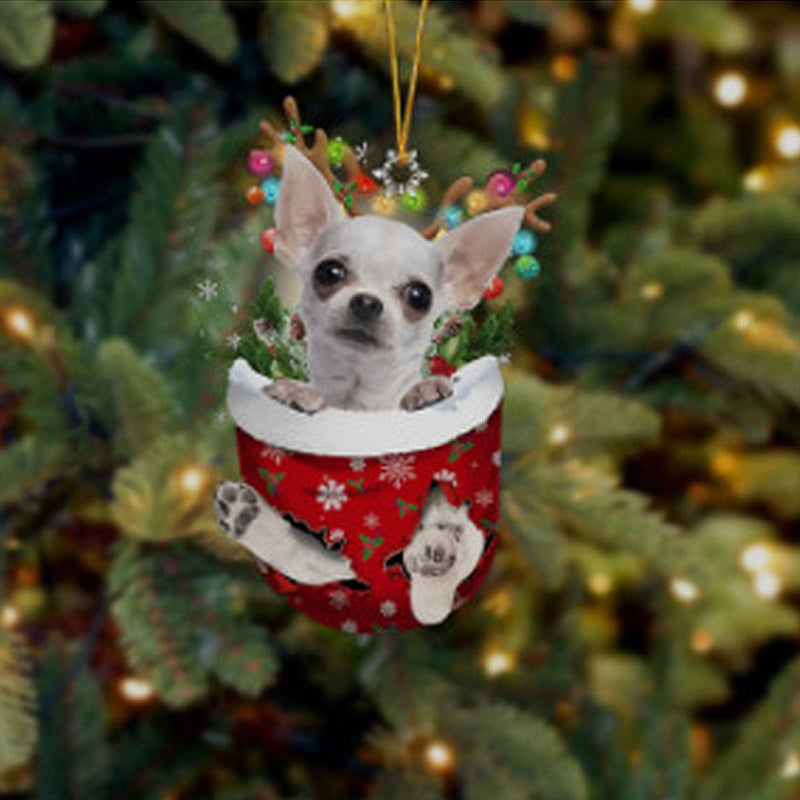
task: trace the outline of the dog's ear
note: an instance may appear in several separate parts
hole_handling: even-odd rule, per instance
[[[512,206],[482,214],[453,229],[434,243],[443,264],[443,283],[448,304],[463,309],[472,308],[480,301],[484,288],[499,270],[509,253],[516,233],[519,228],[524,212],[523,206]]]
[[[289,267],[295,267],[306,249],[310,247],[326,225],[342,218],[343,212],[330,187],[316,167],[293,146],[285,145],[283,173],[275,209],[275,223],[276,230],[274,242],[275,252],[282,262]]]

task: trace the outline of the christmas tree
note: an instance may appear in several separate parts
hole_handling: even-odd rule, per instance
[[[276,265],[258,241],[273,212],[248,206],[246,161],[263,119],[280,121],[282,97],[292,92],[308,120],[351,144],[366,142],[373,167],[394,141],[385,5],[377,0],[295,2],[3,0],[0,11],[0,794],[21,798],[169,800],[502,798],[545,800],[787,800],[800,797],[800,13],[791,3],[670,0],[430,2],[410,141],[429,177],[422,187],[430,198],[464,173],[480,180],[509,164],[549,161],[540,185],[560,198],[542,214],[553,226],[534,246],[541,274],[525,282],[507,265],[504,291],[442,339],[436,356],[457,364],[485,351],[506,351],[500,542],[492,571],[474,599],[443,625],[399,634],[353,635],[325,629],[293,610],[267,588],[246,551],[220,533],[211,500],[217,482],[238,477],[234,427],[225,407],[226,363],[239,353],[283,375],[302,370],[302,353],[288,337],[266,353],[249,324],[253,313],[287,332],[291,300],[262,287]],[[420,5],[392,0],[402,81],[408,81]]]

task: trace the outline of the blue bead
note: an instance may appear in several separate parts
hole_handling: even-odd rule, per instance
[[[537,243],[535,235],[529,229],[523,228],[516,233],[512,246],[512,254],[517,256],[526,255],[532,253],[536,248]]]
[[[280,179],[274,176],[267,178],[261,182],[260,186],[264,193],[264,202],[269,205],[274,205],[277,199],[280,188]]]
[[[444,215],[447,227],[451,229],[457,227],[463,220],[463,213],[462,209],[454,205],[449,205],[444,211]]]
[[[517,257],[514,267],[516,274],[524,280],[530,280],[536,278],[540,273],[541,267],[537,259],[533,255],[525,254]]]

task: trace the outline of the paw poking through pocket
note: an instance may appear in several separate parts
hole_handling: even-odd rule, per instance
[[[410,577],[410,605],[415,618],[422,624],[435,624],[443,621],[453,609],[457,586],[474,571],[484,550],[485,539],[481,531],[469,518],[466,504],[456,508],[448,503],[438,488],[433,488],[420,523],[412,541],[403,552],[403,564]]]

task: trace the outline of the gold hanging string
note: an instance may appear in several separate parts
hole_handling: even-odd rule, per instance
[[[398,62],[394,21],[391,6],[391,0],[384,0],[384,4],[390,59],[397,145],[398,151],[398,162],[403,163],[407,158],[407,149],[413,105],[415,96],[421,58],[423,34],[428,5],[428,0],[421,0],[420,8],[414,45],[412,66],[404,114],[401,110],[401,99]]]

